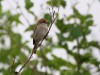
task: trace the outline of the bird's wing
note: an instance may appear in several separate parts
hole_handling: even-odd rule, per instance
[[[34,40],[35,36],[37,27],[37,23],[34,29],[33,38],[33,45],[35,45],[35,38]]]

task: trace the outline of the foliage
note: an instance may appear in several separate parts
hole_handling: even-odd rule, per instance
[[[30,61],[21,73],[21,75],[52,75],[54,71],[59,71],[60,73],[60,75],[91,75],[91,65],[96,66],[94,67],[98,70],[96,72],[100,73],[100,60],[99,60],[95,57],[92,55],[92,51],[94,51],[96,47],[96,49],[100,50],[100,46],[99,42],[93,40],[89,41],[88,42],[87,36],[91,34],[91,32],[90,27],[93,26],[94,22],[93,17],[91,14],[87,14],[85,15],[80,13],[78,9],[74,6],[72,8],[73,12],[74,13],[66,17],[60,18],[58,13],[58,18],[55,24],[57,28],[60,31],[55,33],[57,37],[58,41],[55,45],[53,42],[53,36],[51,37],[47,37],[45,44],[37,52],[37,58]],[[25,60],[29,58],[28,57],[24,52],[31,53],[32,48],[30,48],[28,44],[29,42],[29,40],[22,41],[24,37],[20,33],[13,31],[14,27],[18,28],[16,27],[22,23],[19,18],[21,17],[23,13],[12,14],[10,9],[9,11],[3,12],[3,7],[1,4],[3,1],[4,0],[0,1],[0,65],[5,65],[1,68],[0,69],[0,73],[2,73],[4,75],[10,75],[13,73],[14,75],[14,72],[18,66],[24,64]],[[72,57],[75,62],[67,60],[67,57],[66,60],[56,56],[57,55],[51,53],[54,49],[64,49],[66,53],[69,57]],[[47,1],[47,3],[49,6],[53,6],[55,8],[62,6],[64,10],[65,9],[67,2],[64,0],[51,0]],[[29,10],[35,5],[30,1],[32,0],[25,0],[25,10],[29,13],[35,18],[37,16],[34,14],[32,14],[33,12]],[[33,31],[35,23],[32,24],[28,24],[30,25],[26,28],[24,33],[22,34]],[[52,18],[49,13],[44,13],[44,18],[45,18],[49,21],[51,21],[51,17]],[[75,41],[76,43],[71,50],[68,46],[69,41],[70,42],[73,42]],[[38,67],[40,63],[40,69],[45,68],[45,71],[38,70],[37,65]],[[50,59],[46,56],[49,54],[50,54],[52,58],[53,59]],[[18,8],[15,9],[19,9],[21,8],[17,3]],[[72,20],[75,22],[71,23],[70,24],[70,20]],[[65,67],[67,69],[61,69],[61,67]],[[47,69],[48,69],[52,72],[49,73]],[[79,53],[83,50],[83,54]],[[9,45],[9,47],[5,44],[8,43]],[[68,36],[63,36],[66,34]],[[88,66],[84,66],[84,64],[86,65]],[[23,17],[26,19],[28,18]],[[78,20],[79,22],[76,21]],[[5,68],[6,66],[6,70]],[[69,23],[66,23],[67,22]],[[24,28],[24,25],[23,26]],[[30,36],[31,38],[31,35]]]
[[[46,3],[48,4],[55,7],[61,6],[65,8],[66,4],[65,0],[51,0]]]

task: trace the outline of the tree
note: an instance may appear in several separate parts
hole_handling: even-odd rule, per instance
[[[37,52],[37,58],[30,61],[24,68],[20,75],[54,75],[52,74],[56,71],[59,71],[60,75],[90,75],[93,73],[89,70],[91,70],[91,66],[95,66],[93,67],[96,68],[96,73],[99,73],[100,75],[100,61],[92,55],[92,51],[96,49],[100,50],[100,45],[98,41],[93,41],[95,40],[88,41],[87,35],[88,36],[91,32],[90,27],[94,25],[94,23],[93,16],[90,14],[85,14],[85,15],[79,12],[79,11],[76,7],[77,3],[76,5],[73,4],[72,6],[73,14],[66,16],[68,17],[65,16],[61,19],[59,15],[59,13],[55,25],[59,31],[55,33],[58,41],[55,44],[53,41],[53,35],[52,37],[48,36],[46,39],[45,44],[43,44]],[[12,2],[13,2],[17,5],[16,10],[19,10],[20,12],[15,11],[17,12],[14,14],[12,14],[13,7],[11,10],[10,10],[3,12],[3,2],[7,0],[1,0],[0,3],[0,61],[1,65],[5,65],[1,68],[0,69],[0,73],[2,73],[4,75],[10,75],[15,73],[16,68],[18,68],[18,66],[24,64],[24,63],[28,58],[28,57],[31,52],[32,48],[28,46],[29,40],[25,40],[23,43],[22,39],[24,38],[22,34],[19,33],[14,31],[14,27],[16,28],[22,24],[24,23],[20,20],[21,15],[22,16],[28,24],[28,26],[23,34],[28,32],[32,34],[30,36],[32,40],[33,33],[31,33],[31,31],[33,32],[33,30],[35,23],[33,23],[31,24],[21,9],[21,7],[19,4],[20,1],[13,0]],[[59,7],[59,9],[65,9],[66,6],[67,8],[67,1],[63,0],[48,0],[46,4],[50,7],[55,9]],[[55,49],[64,49],[66,53],[70,60],[70,57],[73,58],[74,62],[67,60],[67,57],[66,60],[65,60],[56,56],[51,52]],[[24,8],[26,12],[27,10],[28,14],[31,14],[35,19],[34,18],[35,22],[38,18],[32,10],[31,12],[31,8],[34,7],[34,2],[33,2],[29,0],[24,0],[25,5]],[[48,12],[44,12],[44,18],[46,18],[49,22],[51,18],[51,16]],[[69,42],[71,43],[75,42],[76,43],[72,48],[71,50],[69,47]],[[47,56],[49,53],[53,59],[49,59]],[[39,66],[42,70],[44,67],[45,71],[39,70],[37,66]],[[25,52],[29,53],[27,56],[25,53]],[[65,69],[60,69],[63,67],[65,67]],[[6,45],[8,42],[9,46]],[[73,20],[73,22],[69,22],[72,20]],[[48,10],[50,13],[49,9],[45,9]],[[83,51],[82,55],[81,52],[81,51]]]

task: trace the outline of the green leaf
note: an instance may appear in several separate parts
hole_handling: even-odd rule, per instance
[[[15,45],[13,44],[17,45],[21,44],[21,38],[22,38],[20,34],[11,32],[10,35],[11,41],[11,45]],[[13,39],[13,37],[14,37],[14,38]]]
[[[17,14],[12,16],[8,19],[12,22],[15,21],[17,22],[15,23],[21,23],[20,19],[19,21],[19,16],[21,15]]]
[[[30,25],[27,29],[26,27],[25,32],[29,31],[33,31],[35,27],[35,24],[32,24],[34,25]]]
[[[68,21],[75,18],[75,15],[71,15],[67,17],[67,21]]]
[[[50,14],[45,14],[44,17],[48,22],[51,22],[52,18]]]
[[[66,1],[62,0],[61,3],[61,4],[65,9],[66,3]]]
[[[53,50],[52,49],[52,48],[45,47],[43,50],[44,55],[45,55]]]
[[[75,75],[82,75],[84,73],[81,74],[80,72],[76,71],[72,74]]]
[[[63,44],[61,43],[67,41],[66,39],[67,38],[63,36],[62,33],[57,33],[57,36],[60,41],[58,43],[59,45]]]
[[[91,45],[91,47],[95,47],[99,49],[100,49],[100,44],[99,46],[98,42],[94,41],[92,41],[88,43],[89,48]]]
[[[81,25],[85,23],[86,19],[86,16],[82,15],[74,6],[73,9],[75,18],[79,19],[80,21],[80,23]]]
[[[67,19],[76,18],[80,20],[80,23],[81,25],[85,23],[87,20],[92,18],[92,15],[90,14],[86,15],[82,15],[75,7],[73,7],[74,15],[69,16],[69,18]],[[89,23],[89,25],[90,25],[90,24]]]
[[[98,67],[100,63],[100,60],[99,62],[96,58],[92,57],[91,57],[89,62],[91,63],[89,64],[93,64]]]
[[[87,70],[86,70],[82,72],[78,72],[73,69],[71,70],[65,70],[61,71],[61,75],[91,75],[89,71]]]
[[[0,32],[0,33],[0,37],[4,35],[6,34],[2,32]]]
[[[10,51],[11,50],[0,49],[0,62],[7,63],[8,63],[9,59],[8,58]]]
[[[93,25],[93,20],[90,20],[86,22],[86,24],[88,27]]]
[[[28,68],[27,68],[20,74],[23,75],[31,75],[32,71],[32,69]]]
[[[10,36],[11,44],[11,49],[10,54],[12,57],[18,55],[18,53],[20,53],[22,45],[21,46],[22,42],[21,44],[21,38],[22,38],[20,34],[16,33],[10,32]]]
[[[75,17],[81,18],[82,16],[78,10],[74,7],[73,6],[73,11],[75,15]]]
[[[31,52],[32,49],[27,45],[27,44],[30,42],[26,40],[24,43],[22,43],[23,50],[24,49],[28,51]]]
[[[0,30],[3,30],[3,26],[0,26]]]
[[[88,43],[86,37],[83,37],[81,41],[80,42],[80,48],[86,49],[87,47],[88,49]],[[78,47],[77,46],[77,48],[78,48]]]
[[[61,75],[91,75],[89,71],[87,70],[83,70],[85,71],[78,73],[80,72],[78,72],[73,69],[71,70],[65,70],[61,71]]]
[[[62,72],[61,70],[61,75],[73,75],[73,71],[71,70],[63,70]]]
[[[30,64],[37,65],[38,64],[38,60],[37,59],[29,62],[32,63]]]
[[[46,3],[52,6],[56,6],[55,7],[61,6],[65,8],[66,4],[66,1],[62,0],[51,0]]]
[[[11,75],[13,73],[10,74],[10,70],[9,69],[5,70],[6,69],[0,69],[3,71],[0,71],[4,74],[3,75]]]
[[[92,21],[91,18],[92,20],[92,15],[90,14],[86,15],[81,16],[81,18],[79,18],[81,22],[81,24],[86,24],[88,27],[89,25],[87,25],[87,23],[88,21]],[[82,14],[81,13],[81,15],[82,15]]]
[[[5,42],[4,38],[0,39],[1,44],[4,44]]]
[[[33,3],[29,0],[25,0],[25,4],[27,5],[25,7],[28,11],[33,5]]]
[[[57,27],[62,33],[66,33],[68,28],[69,27],[65,24],[64,23],[63,19],[59,20],[57,20],[56,23]]]
[[[54,55],[52,55],[54,59],[50,62],[53,62],[54,63],[57,69],[58,69],[62,66],[65,66],[71,68],[75,68],[75,65],[70,62],[66,61],[61,58],[59,58]]]
[[[9,16],[11,16],[11,11],[9,10],[4,13],[8,16],[8,17],[10,20]]]
[[[20,52],[18,53],[20,54],[18,54],[20,58],[20,61],[21,63],[25,63],[28,58],[27,57],[25,54],[26,53]]]
[[[72,40],[76,39],[81,36],[82,36],[82,32],[80,26],[74,27],[74,26],[70,28],[70,30],[69,28],[70,34],[69,36],[71,36],[67,38],[71,38],[69,39]]]
[[[86,19],[89,19],[93,17],[91,14],[87,14],[89,15],[86,15]]]
[[[88,52],[86,53],[80,57],[80,62],[83,63],[89,62],[90,57],[91,59],[91,54],[92,53]]]
[[[91,74],[88,69],[86,70],[82,70],[84,71],[80,74],[88,75],[92,75]]]

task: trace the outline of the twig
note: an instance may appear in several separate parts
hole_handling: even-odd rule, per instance
[[[33,51],[28,59],[20,69],[19,72],[16,72],[17,75],[19,75],[19,74],[23,68],[24,68],[31,58],[32,58],[33,53]]]
[[[95,2],[95,0],[92,0],[91,3],[86,4],[88,5],[87,14],[89,14],[91,8]]]
[[[53,24],[57,18],[57,14],[55,18],[54,15],[55,17],[55,11],[51,11],[53,12],[49,12],[53,14],[51,15],[53,18],[51,22],[50,26],[47,33],[44,37],[40,42],[37,48],[41,45],[44,39],[45,39],[49,32]],[[19,74],[23,68],[24,68],[31,58],[34,52],[32,50],[32,52],[29,58],[28,59],[20,69],[19,72],[16,72],[17,75],[19,75]],[[59,9],[58,10],[59,12]]]
[[[48,34],[53,24],[57,18],[57,14],[55,18],[54,19],[55,13],[55,11],[51,12],[52,13],[51,17],[52,15],[53,19],[52,18],[51,23],[47,33],[41,41],[39,45],[41,45],[41,44]],[[59,13],[59,9],[58,7],[58,11]]]
[[[51,13],[50,8],[49,9],[50,15],[52,15],[52,11]]]

